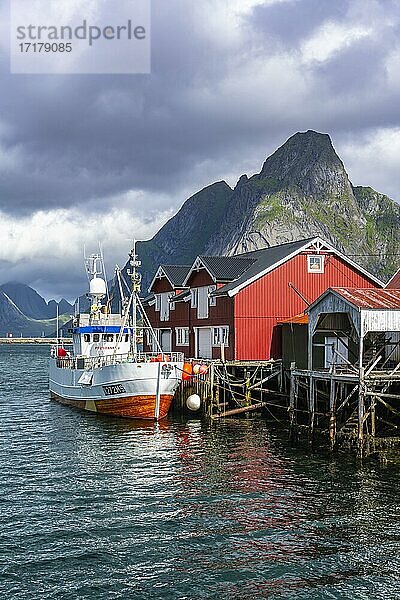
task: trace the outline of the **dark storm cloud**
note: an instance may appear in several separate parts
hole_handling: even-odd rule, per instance
[[[248,20],[255,29],[263,32],[266,42],[269,40],[278,41],[285,47],[296,48],[301,41],[312,33],[314,29],[327,20],[340,20],[345,18],[349,5],[350,0],[290,0],[282,3],[256,6]]]
[[[173,205],[177,206],[184,200],[183,189],[192,189],[236,172],[238,177],[246,161],[260,161],[295,130],[311,127],[327,131],[338,140],[344,131],[371,128],[393,122],[395,107],[399,103],[398,90],[389,89],[385,77],[385,59],[392,46],[384,34],[393,35],[397,3],[390,1],[357,3],[352,0],[291,0],[258,6],[233,21],[228,4],[217,0],[194,3],[178,0],[154,0],[153,5],[152,48],[152,74],[147,76],[13,76],[1,72],[0,155],[8,158],[0,161],[0,208],[12,214],[26,214],[35,210],[79,205],[81,209],[104,210],[112,198],[132,189],[169,194]],[[382,37],[357,40],[320,62],[302,62],[302,44],[328,22],[349,26],[360,26],[363,8],[373,8]],[[389,25],[380,22],[382,15],[392,19]],[[360,97],[364,97],[363,118],[360,114]],[[358,4],[361,16],[351,10]],[[379,108],[384,104],[386,118]]]

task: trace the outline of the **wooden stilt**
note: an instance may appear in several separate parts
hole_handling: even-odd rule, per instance
[[[315,408],[315,381],[313,376],[310,376],[309,381],[309,417],[310,415],[309,422],[309,442],[312,444],[314,432]]]
[[[295,411],[295,374],[294,376],[295,363],[291,363],[290,368],[290,385],[289,408],[289,437],[292,441],[295,436],[295,418],[296,420]]]
[[[335,445],[336,439],[336,383],[333,377],[331,377],[330,386],[329,411],[329,434],[331,446],[331,449],[333,449]]]

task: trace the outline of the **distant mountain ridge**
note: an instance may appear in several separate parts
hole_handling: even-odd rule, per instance
[[[139,243],[137,249],[142,262],[143,282],[142,288],[144,294],[159,264],[190,264],[197,255],[233,255],[319,235],[383,280],[387,280],[398,268],[400,260],[400,205],[369,187],[353,186],[342,162],[335,150],[329,135],[309,130],[292,136],[265,161],[260,172],[250,177],[242,174],[233,190],[223,181],[208,186],[187,200],[175,216],[170,219],[151,240]]]
[[[57,305],[59,309],[60,323],[65,322],[69,316],[73,309],[72,305],[63,299],[59,302],[52,300],[47,303],[33,288],[21,283],[10,282],[0,285],[0,337],[3,337],[10,333],[14,336],[33,337],[52,334],[56,328],[56,323]]]

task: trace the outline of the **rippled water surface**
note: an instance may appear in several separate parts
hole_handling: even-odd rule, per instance
[[[261,420],[232,420],[210,426],[198,420],[170,421],[158,427],[76,412],[47,400],[47,349],[27,346],[0,346],[0,597],[15,599],[195,599],[202,598],[237,599],[281,598],[306,599],[344,598],[353,599],[400,599],[399,466],[361,466],[349,459],[312,456],[286,446],[285,441]]]

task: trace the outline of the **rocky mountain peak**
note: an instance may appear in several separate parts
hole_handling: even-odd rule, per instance
[[[292,136],[266,160],[258,177],[260,181],[264,180],[277,189],[285,185],[296,186],[307,195],[319,193],[323,190],[333,195],[351,195],[352,191],[348,177],[343,164],[335,150],[329,135],[310,130],[306,132],[298,132]]]

